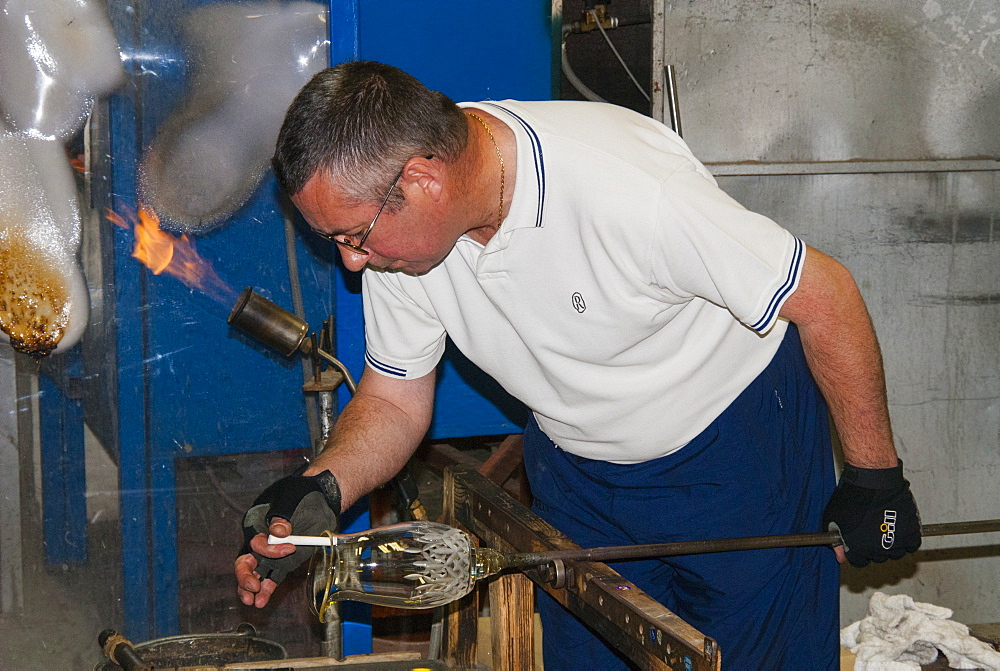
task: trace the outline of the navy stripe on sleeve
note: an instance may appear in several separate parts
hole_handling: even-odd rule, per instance
[[[407,371],[404,369],[386,364],[379,361],[366,352],[365,357],[366,362],[373,368],[388,375],[406,378]]]
[[[749,327],[759,332],[767,330],[776,316],[781,305],[791,292],[799,276],[805,253],[805,245],[795,237],[793,255],[785,280],[772,297],[762,317]]]

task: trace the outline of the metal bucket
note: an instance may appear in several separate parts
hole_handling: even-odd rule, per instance
[[[187,666],[222,666],[226,664],[287,659],[287,653],[282,645],[256,636],[257,632],[251,625],[243,624],[235,632],[227,633],[181,635],[150,640],[133,646],[137,654],[146,662],[157,668],[167,668]],[[121,667],[108,659],[96,666],[94,671],[121,671]]]

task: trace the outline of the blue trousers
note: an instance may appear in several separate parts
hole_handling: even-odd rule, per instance
[[[625,465],[581,458],[561,450],[531,421],[524,433],[524,456],[537,514],[583,547],[664,542],[821,531],[821,514],[836,484],[826,405],[805,363],[797,330],[791,326],[772,362],[716,420],[684,448],[657,460]],[[723,669],[746,671],[817,671],[839,669],[839,568],[831,548],[815,547],[734,552],[612,563],[611,567],[720,645]],[[539,590],[545,669],[626,669],[629,665],[551,597]]]

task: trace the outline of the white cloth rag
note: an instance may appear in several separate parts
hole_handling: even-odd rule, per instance
[[[842,629],[840,639],[843,646],[857,655],[854,671],[909,671],[936,660],[939,650],[945,654],[951,668],[1000,671],[1000,653],[984,642],[970,635],[968,626],[949,620],[953,613],[950,609],[926,603],[915,602],[907,595],[887,595],[878,591],[872,595],[866,617]]]

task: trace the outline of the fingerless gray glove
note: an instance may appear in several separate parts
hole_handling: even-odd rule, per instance
[[[239,555],[250,553],[257,559],[257,572],[262,580],[268,578],[277,583],[309,557],[314,548],[300,547],[293,554],[277,559],[265,557],[250,550],[250,540],[260,533],[267,534],[272,518],[279,517],[291,522],[293,533],[300,535],[320,535],[325,531],[336,531],[341,505],[341,497],[338,483],[330,471],[325,471],[315,476],[305,476],[300,474],[304,467],[294,474],[280,479],[263,491],[245,515],[243,525],[245,544]]]

